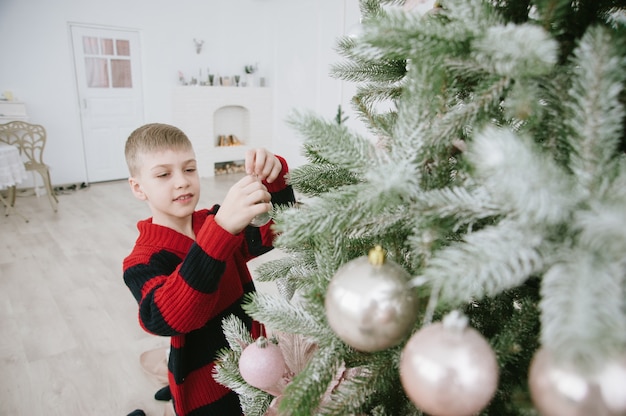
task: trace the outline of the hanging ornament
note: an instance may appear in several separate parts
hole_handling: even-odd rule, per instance
[[[280,348],[277,344],[262,336],[254,342],[250,344],[243,350],[239,360],[239,368],[242,378],[250,385],[271,394],[276,396],[282,392],[276,390],[276,386],[279,386],[283,376],[287,371],[284,358]]]
[[[593,374],[582,373],[565,364],[557,364],[552,354],[546,348],[541,348],[536,352],[531,364],[529,375],[529,385],[533,402],[542,416],[558,416],[562,415],[575,416],[592,415],[615,416],[626,416],[626,355],[622,356],[620,360],[608,362],[600,372]]]
[[[253,217],[251,221],[250,220],[250,225],[256,227],[261,227],[265,225],[270,222],[271,218],[270,212],[273,208],[271,201],[269,202],[270,206],[269,211],[264,212]],[[257,181],[261,182],[261,180],[255,173],[253,176]],[[246,66],[246,73],[248,70],[248,66]],[[252,73],[255,71],[251,69]],[[252,66],[249,67],[252,68]]]
[[[330,326],[340,339],[357,350],[368,352],[380,351],[399,344],[410,332],[416,320],[418,309],[417,295],[406,285],[411,277],[401,266],[394,262],[387,260],[383,249],[378,246],[370,251],[369,255],[352,260],[340,267],[330,282],[325,299],[326,315]]]
[[[410,338],[402,353],[400,363],[400,376],[403,387],[411,401],[424,412],[434,416],[469,416],[475,414],[487,406],[495,393],[498,382],[498,366],[495,354],[489,344],[479,332],[467,325],[467,318],[455,311],[445,317],[443,323],[437,323],[424,327]]]
[[[270,208],[268,212],[264,212],[255,216],[255,217],[251,220],[250,225],[256,227],[260,227],[265,225],[270,222],[271,218],[270,212],[273,208],[273,206],[270,201]]]

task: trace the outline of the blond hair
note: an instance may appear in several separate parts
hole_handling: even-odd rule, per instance
[[[167,150],[192,150],[193,147],[189,139],[183,131],[174,126],[160,123],[150,123],[142,126],[133,131],[128,138],[125,145],[125,156],[127,165],[131,176],[136,176],[139,172],[141,168],[140,163],[140,156],[143,154]]]

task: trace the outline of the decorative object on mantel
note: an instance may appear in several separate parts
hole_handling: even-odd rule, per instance
[[[204,40],[196,40],[194,37],[193,41],[195,46],[196,53],[199,54],[201,53],[204,42]]]
[[[253,65],[246,65],[244,66],[244,70],[246,74],[246,81],[245,86],[252,87],[254,87],[256,83],[254,78],[256,78],[254,74],[258,71],[258,63],[257,63]]]
[[[7,101],[13,101],[14,99],[14,97],[12,91],[8,91],[8,90],[3,92],[2,97],[0,97],[0,100]]]
[[[178,80],[180,85],[188,85],[188,84],[182,71],[179,70],[178,73]]]
[[[210,73],[210,68],[206,67],[206,74],[203,68],[199,68],[197,77],[191,76],[188,80],[181,70],[178,71],[178,84],[182,86],[230,86],[253,87],[257,86],[262,87],[267,87],[267,81],[265,77],[261,77],[257,79],[258,64],[253,65],[244,65],[245,78],[238,74],[230,76],[222,76],[218,73]]]

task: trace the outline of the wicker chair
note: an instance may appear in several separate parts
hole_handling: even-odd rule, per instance
[[[21,121],[13,121],[5,124],[0,124],[0,141],[13,145],[18,147],[22,156],[25,161],[24,163],[26,171],[35,171],[39,173],[42,178],[50,203],[54,211],[57,211],[58,200],[52,188],[51,183],[49,168],[43,161],[43,153],[46,143],[47,136],[45,128],[41,125],[33,124]],[[14,201],[15,195],[10,196]]]

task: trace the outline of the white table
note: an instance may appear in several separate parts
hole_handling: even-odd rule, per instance
[[[16,185],[27,179],[27,174],[21,157],[17,147],[4,143],[0,142],[0,190],[8,188],[14,188],[9,191],[14,195]],[[5,215],[9,215],[9,211],[13,208],[12,203],[3,198],[0,193],[0,201],[5,205]]]

